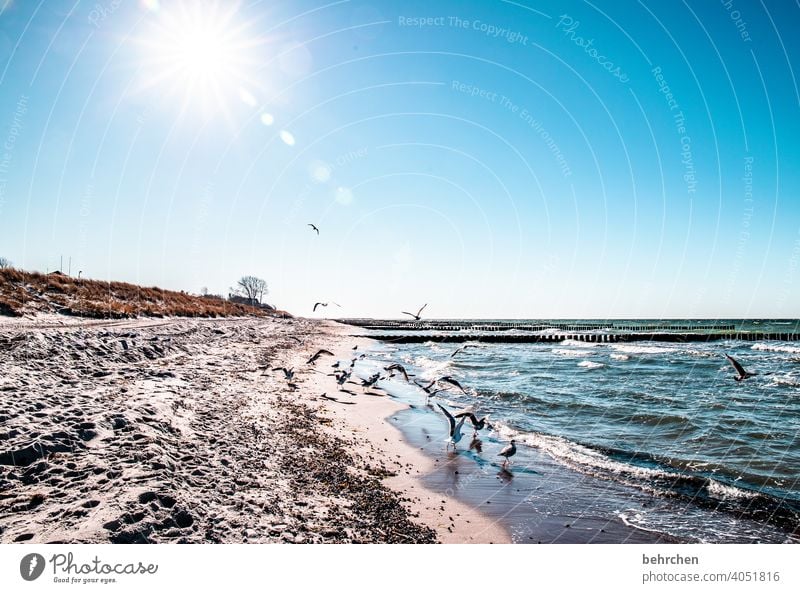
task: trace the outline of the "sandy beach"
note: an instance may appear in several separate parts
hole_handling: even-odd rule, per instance
[[[3,402],[0,441],[0,542],[237,543],[387,542],[396,543],[468,542],[499,543],[511,541],[510,533],[497,518],[477,512],[472,505],[443,494],[425,480],[436,468],[436,460],[408,442],[390,419],[407,409],[378,390],[351,389],[356,395],[338,393],[327,355],[313,366],[305,362],[318,348],[326,348],[342,359],[368,344],[348,338],[348,328],[329,322],[243,318],[210,320],[158,319],[88,321],[53,315],[0,320],[0,396]],[[296,369],[292,388],[277,367]]]

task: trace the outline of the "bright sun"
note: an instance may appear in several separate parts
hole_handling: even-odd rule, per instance
[[[205,115],[212,115],[221,111],[227,113],[227,102],[232,98],[238,96],[242,89],[253,85],[250,73],[254,65],[253,52],[260,41],[248,33],[249,25],[236,22],[238,4],[234,2],[199,1],[170,3],[170,9],[160,8],[153,16],[152,28],[140,42],[146,50],[144,87],[165,88],[168,94],[180,97],[182,113],[193,107],[200,107]]]

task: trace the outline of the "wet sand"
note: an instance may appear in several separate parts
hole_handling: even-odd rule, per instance
[[[424,477],[425,486],[475,508],[483,515],[503,525],[510,532],[514,543],[674,543],[682,540],[661,534],[648,532],[626,525],[613,511],[633,513],[656,503],[651,496],[580,474],[556,463],[545,454],[518,444],[518,451],[506,470],[501,467],[503,459],[495,454],[505,445],[481,434],[483,453],[470,449],[472,430],[466,427],[457,452],[445,452],[443,419],[422,405],[393,415],[389,421],[402,432],[405,439],[433,460],[434,470]]]

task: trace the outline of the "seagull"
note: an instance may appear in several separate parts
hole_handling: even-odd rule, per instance
[[[345,371],[337,371],[335,374],[336,380],[340,390],[341,390],[343,384],[349,380],[351,376],[351,372]]]
[[[307,364],[315,364],[316,360],[323,354],[333,356],[333,353],[325,349],[320,349],[311,357],[309,359],[306,363]]]
[[[485,416],[479,420],[472,411],[466,411],[455,414],[455,418],[460,418],[464,417],[469,418],[472,425],[474,429],[474,437],[478,431],[484,429],[487,425],[488,416]]]
[[[316,302],[311,312],[315,312],[318,306],[320,306],[327,307],[329,303],[325,302],[326,303],[320,302]],[[331,301],[336,306],[341,308],[341,305]]]
[[[466,394],[467,393],[461,384],[455,379],[450,376],[445,376],[438,379],[438,381],[447,383],[452,385],[456,387]]]
[[[515,440],[511,439],[510,444],[503,448],[498,455],[505,457],[505,461],[504,461],[502,466],[504,469],[509,462],[509,458],[516,454],[517,450]]]
[[[741,364],[733,358],[727,354],[724,355],[737,372],[737,376],[733,378],[738,382],[753,376],[757,373],[752,373],[745,370]]]
[[[427,303],[420,308],[416,314],[415,314],[408,312],[403,311],[400,313],[413,317],[418,322],[421,318],[421,312],[427,307]]]
[[[380,373],[375,373],[367,379],[362,379],[361,385],[366,392],[366,388],[374,386],[380,378]]]
[[[452,444],[455,451],[456,445],[463,436],[461,431],[466,418],[463,417],[457,422],[451,413],[440,404],[437,403],[437,405],[447,417],[449,425],[449,437],[447,440],[447,449]]]
[[[429,398],[435,395],[441,391],[444,391],[441,389],[432,390],[432,387],[436,384],[436,380],[431,381],[427,386],[423,385],[415,380],[414,383],[423,390],[426,394],[426,406],[429,402]]]
[[[472,344],[465,344],[452,353],[450,357],[452,358],[456,356],[459,353],[465,350],[470,347],[476,347],[476,345]]]
[[[410,382],[409,377],[405,369],[401,364],[394,363],[384,368],[384,370],[389,371],[393,371],[397,370],[402,374],[407,382]]]
[[[319,231],[318,227],[317,227],[313,224],[310,223],[306,226],[310,226],[315,232],[316,230],[317,235],[319,235]]]
[[[292,380],[294,377],[294,373],[293,368],[289,369],[287,369],[284,367],[277,367],[279,368],[274,368],[271,370],[276,371],[282,371],[284,375],[284,377],[288,380]]]

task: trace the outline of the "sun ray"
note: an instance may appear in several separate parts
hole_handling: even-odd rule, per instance
[[[178,97],[179,112],[181,117],[196,109],[205,117],[221,115],[227,119],[230,115],[229,103],[240,99],[242,88],[248,89],[251,107],[257,101],[249,90],[260,87],[250,74],[256,69],[256,51],[265,41],[253,33],[253,21],[241,20],[240,3],[209,0],[204,2],[178,2],[162,5],[152,15],[152,21],[146,34],[135,41],[143,49],[145,76],[140,85],[140,91],[163,87],[166,98]]]

